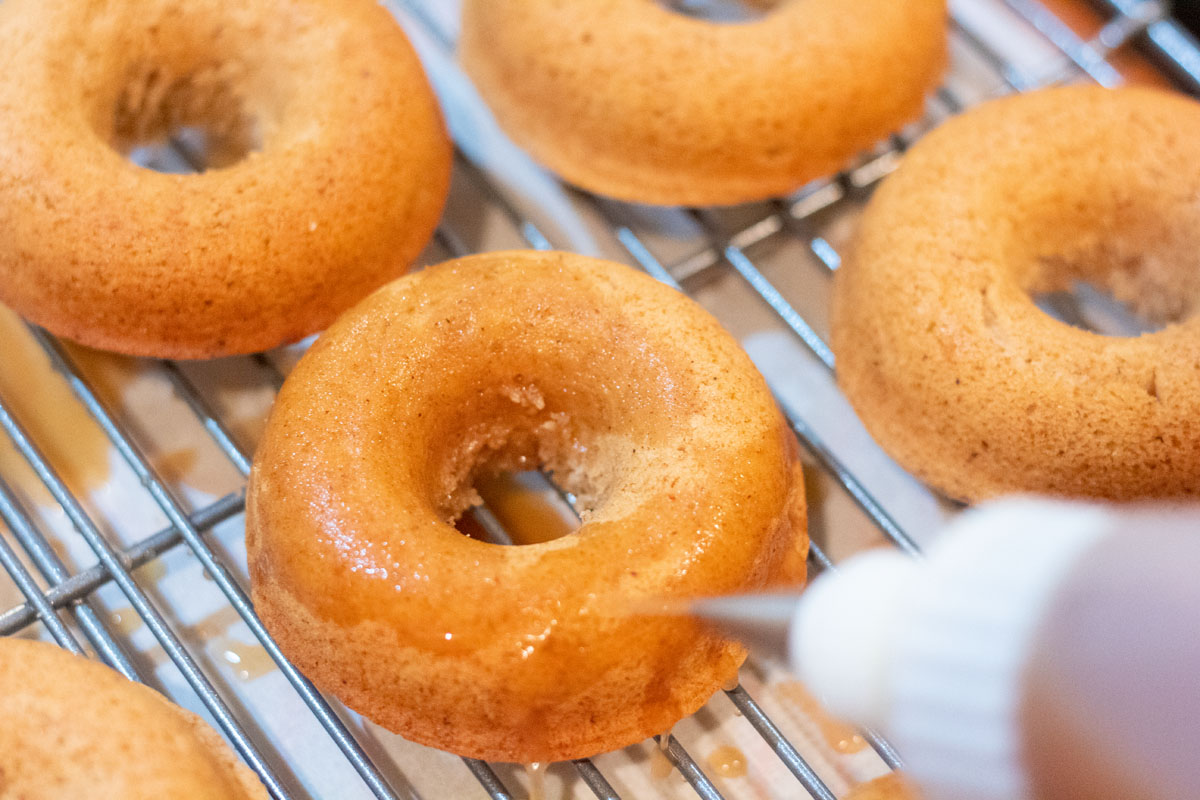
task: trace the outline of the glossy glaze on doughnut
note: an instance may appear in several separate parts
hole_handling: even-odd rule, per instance
[[[1180,95],[1149,89],[1109,90],[1076,86],[993,101],[946,123],[917,144],[877,192],[861,220],[856,241],[836,277],[832,327],[839,383],[876,440],[907,469],[953,497],[972,500],[1018,491],[1117,499],[1200,494],[1200,170],[1200,104]],[[1158,332],[1130,338],[1101,335],[1062,323],[1037,309],[1032,294],[1068,289],[1078,279],[1106,288],[1144,317],[1166,323]]]
[[[944,0],[865,0],[789,0],[751,23],[720,24],[678,14],[654,0],[465,0],[460,60],[508,133],[542,163],[581,188],[630,201],[675,205],[733,204],[784,193],[844,166],[851,158],[919,116],[946,63],[946,9]]]
[[[256,456],[247,502],[247,538],[255,607],[286,653],[319,687],[404,737],[468,756],[518,762],[563,760],[613,750],[663,731],[698,708],[734,673],[745,652],[686,618],[638,615],[637,610],[673,598],[803,582],[807,545],[803,488],[794,438],[760,375],[732,337],[693,301],[627,266],[561,253],[506,252],[453,260],[391,283],[354,308],[319,339],[284,385]],[[576,533],[536,545],[502,546],[464,537],[450,522],[474,502],[473,478],[489,471],[531,468],[540,464],[579,499],[584,521]]]
[[[404,272],[432,233],[449,185],[450,146],[420,64],[396,22],[373,0],[253,0],[232,4],[211,0],[10,0],[0,8],[0,116],[0,300],[52,332],[94,346],[143,356],[206,357],[266,349],[316,332],[370,291]],[[199,174],[173,176],[138,167],[126,158],[123,150],[189,124],[207,127],[217,158],[250,149],[244,159]]]
[[[72,654],[50,644],[0,636],[0,797],[37,799],[146,800],[267,800],[268,794],[251,771],[241,764],[217,733],[195,715],[179,708],[151,689],[128,680],[101,664]]]

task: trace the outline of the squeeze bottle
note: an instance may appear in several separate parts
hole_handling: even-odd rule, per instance
[[[753,642],[784,638],[791,666],[833,715],[883,733],[901,754],[906,772],[930,800],[1200,800],[1200,510],[1168,507],[1118,507],[1017,498],[985,505],[961,514],[921,560],[892,551],[870,551],[817,578],[800,598],[734,598],[701,603],[698,611]],[[757,603],[759,624],[748,610]]]

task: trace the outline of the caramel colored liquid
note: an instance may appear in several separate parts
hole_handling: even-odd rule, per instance
[[[575,530],[575,526],[562,512],[551,496],[545,490],[531,487],[511,474],[502,474],[480,481],[476,488],[488,508],[508,533],[514,544],[533,544],[553,540],[569,534]]]
[[[107,439],[72,393],[67,384],[53,369],[45,354],[16,315],[0,306],[0,395],[55,469],[72,490],[81,492],[107,481],[110,470],[110,448]],[[0,473],[8,477],[27,474],[23,459],[5,437],[0,436]],[[35,502],[49,504],[53,500],[35,478],[21,483]]]
[[[812,721],[829,747],[838,753],[849,754],[859,752],[865,748],[867,743],[852,726],[829,715],[803,684],[797,681],[786,681],[777,685],[776,690],[780,696],[796,704],[802,713]]]
[[[657,745],[652,751],[650,763],[650,772],[653,780],[662,780],[671,775],[674,770],[674,764],[666,754],[669,748],[673,727],[663,733],[657,740]]]
[[[545,800],[546,796],[546,790],[545,771],[548,764],[541,762],[533,762],[524,765],[529,781],[529,800]]]
[[[241,619],[236,610],[231,606],[223,606],[189,626],[191,633],[198,639],[202,641],[208,641],[227,636],[229,628],[237,624]]]
[[[49,359],[16,315],[0,306],[0,395],[60,476],[75,493],[83,493],[109,480],[112,450],[106,436],[74,396],[65,380],[52,369]],[[164,399],[170,388],[148,362],[67,343],[68,355],[105,406],[139,420],[162,420]],[[184,484],[214,494],[223,494],[237,484],[231,468],[216,450],[200,452],[192,445],[199,432],[188,425],[151,425],[141,432],[155,468],[171,483]],[[0,435],[0,474],[22,478],[21,486],[34,502],[52,504],[49,493],[29,474],[23,459],[6,439]]]
[[[211,647],[229,667],[236,677],[242,681],[251,681],[266,674],[275,668],[274,662],[262,646],[247,644],[225,637],[212,641]]]
[[[713,751],[707,758],[707,762],[712,771],[721,777],[732,778],[744,777],[747,773],[747,762],[744,753],[738,748],[731,746],[722,746]]]
[[[134,609],[130,607],[123,607],[110,612],[109,617],[109,623],[111,628],[118,634],[127,636],[141,627],[144,622]]]
[[[166,574],[166,567],[160,557],[147,562],[136,569],[135,573],[135,577],[146,582],[155,583],[162,579]]]
[[[198,467],[199,455],[195,447],[183,447],[163,454],[155,459],[155,466],[160,476],[170,484],[175,485],[188,483],[190,476],[194,474]]]
[[[651,777],[655,780],[663,780],[670,776],[674,770],[674,766],[663,750],[659,748],[655,748],[652,753],[650,764],[650,769]]]

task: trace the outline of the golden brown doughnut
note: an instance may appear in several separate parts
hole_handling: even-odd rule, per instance
[[[899,775],[894,772],[857,786],[846,796],[844,800],[919,800],[919,796],[915,789]]]
[[[946,123],[917,144],[874,196],[861,221],[855,242],[835,281],[833,339],[839,384],[874,437],[901,465],[951,496],[972,501],[1013,491],[1118,499],[1194,495],[1200,492],[1200,274],[1200,138],[1200,105],[1180,95],[1149,89],[1110,90],[1077,86],[993,101]],[[1133,338],[1106,336],[1069,326],[1040,311],[1030,295],[1069,288],[1078,279],[1104,287],[1145,317],[1168,323],[1161,331]]]
[[[379,285],[404,272],[432,233],[448,188],[450,146],[420,64],[396,22],[373,0],[249,0],[232,5],[218,0],[5,0],[0,9],[0,128],[0,300],[41,326],[86,344],[138,355],[206,357],[266,349],[313,333]],[[233,164],[194,175],[163,174],[133,165],[123,154],[131,145],[157,139],[188,125],[206,126],[221,151],[251,152]]]
[[[755,366],[717,322],[691,300],[626,266],[564,253],[505,252],[458,259],[395,281],[355,307],[320,338],[284,384],[257,453],[247,500],[247,541],[255,607],[286,653],[321,688],[405,738],[468,756],[518,762],[563,760],[613,750],[667,729],[703,704],[737,670],[745,651],[682,617],[633,616],[649,602],[803,581],[807,548],[803,487],[794,438]],[[502,546],[465,537],[451,522],[475,501],[475,476],[542,465],[579,498],[584,523],[576,533],[539,544]]]
[[[719,24],[675,13],[654,0],[465,0],[459,57],[506,131],[533,156],[572,183],[591,191],[637,202],[696,205],[733,204],[787,192],[843,166],[852,157],[922,114],[924,100],[941,76],[946,60],[946,5],[944,0],[862,0],[789,0],[754,22]]]
[[[0,782],[0,797],[29,800],[264,800],[269,796],[252,772],[236,759],[220,737],[199,717],[176,706],[151,689],[128,680],[107,667],[44,643],[0,636]]]

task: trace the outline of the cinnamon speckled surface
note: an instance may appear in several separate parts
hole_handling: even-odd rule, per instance
[[[1080,87],[1046,91],[995,101],[953,119],[920,141],[872,199],[835,283],[833,333],[840,385],[876,439],[909,471],[954,497],[973,500],[1013,491],[1123,499],[1200,494],[1200,200],[1200,105],[1180,95],[1149,89],[1110,90]],[[1107,336],[1068,326],[1037,309],[1032,294],[1069,288],[1075,279],[1093,282],[1165,328],[1136,337]]]
[[[694,302],[629,267],[567,254],[518,251],[483,255],[445,263],[388,285],[355,308],[320,338],[286,381],[257,454],[248,499],[247,540],[255,606],[290,658],[322,688],[407,738],[469,756],[515,762],[558,761],[616,749],[661,732],[703,704],[735,671],[745,652],[682,619],[634,614],[646,602],[803,582],[807,545],[803,486],[794,440],[759,373],[731,336]],[[572,535],[535,545],[501,546],[464,537],[449,522],[471,502],[471,479],[481,471],[546,465],[583,506],[583,526]]]
[[[291,0],[282,4],[253,0],[233,6],[215,0],[131,2],[11,0],[0,5],[0,70],[13,78],[0,84],[0,301],[58,334],[90,345],[137,355],[203,357],[257,351],[294,341],[327,325],[342,310],[406,269],[432,233],[447,192],[451,149],[419,62],[395,21],[372,0]],[[219,147],[251,152],[228,166],[193,175],[162,174],[134,165],[122,151],[186,125],[206,126]]]
[[[944,0],[845,2],[838,0],[790,0],[750,23],[720,24],[675,13],[653,0],[470,0],[464,3],[460,58],[494,113],[515,141],[568,181],[595,192],[638,202],[703,205],[739,203],[789,191],[843,166],[853,156],[919,116],[926,98],[946,66],[946,5]]]
[[[0,781],[0,798],[15,800],[165,800],[267,800],[267,791],[212,729],[194,715],[178,707],[145,686],[128,681],[118,673],[94,661],[68,653],[54,645],[0,637]]]

